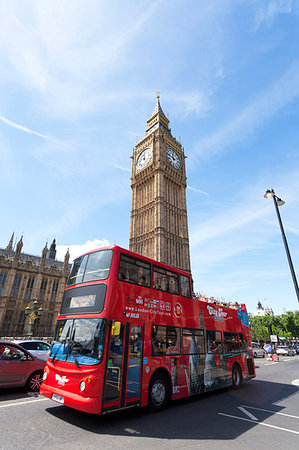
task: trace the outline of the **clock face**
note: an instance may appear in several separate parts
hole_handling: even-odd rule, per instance
[[[147,148],[143,150],[138,157],[136,165],[136,169],[139,170],[143,169],[148,163],[152,154],[152,150],[149,148]]]
[[[171,164],[174,168],[179,169],[181,165],[181,162],[179,157],[176,152],[172,149],[171,148],[167,148],[166,150],[166,154],[167,158]]]

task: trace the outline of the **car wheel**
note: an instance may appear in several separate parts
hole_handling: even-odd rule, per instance
[[[232,369],[232,388],[236,390],[240,388],[242,384],[242,374],[239,366],[235,364]]]
[[[41,385],[43,380],[43,372],[41,371],[36,371],[38,372],[34,372],[28,379],[26,383],[26,390],[34,392],[39,391]]]
[[[165,375],[161,373],[156,373],[152,378],[150,384],[149,390],[148,407],[150,412],[156,412],[161,410],[166,407],[169,400],[169,394],[170,390],[168,381]]]

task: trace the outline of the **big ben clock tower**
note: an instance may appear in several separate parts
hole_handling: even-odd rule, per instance
[[[160,105],[159,94],[157,92],[157,101],[153,112],[147,121],[145,136],[137,143],[133,150],[132,161],[132,176],[131,181],[132,199],[130,235],[129,248],[133,251],[173,266],[190,272],[190,259],[186,199],[186,182],[185,159],[184,151],[180,143],[172,136],[169,122]]]

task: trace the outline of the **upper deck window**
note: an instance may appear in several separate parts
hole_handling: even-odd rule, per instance
[[[181,295],[185,297],[191,298],[190,282],[190,278],[184,275],[180,275],[180,281],[181,291]]]
[[[124,281],[144,286],[150,287],[151,282],[151,273],[150,264],[146,262],[129,256],[124,254],[121,254],[120,258],[118,274],[118,280]]]
[[[154,266],[153,271],[153,288],[159,290],[166,292],[170,292],[170,293],[178,295],[179,293],[178,278],[178,274],[176,273],[163,268],[162,267]]]
[[[68,281],[67,286],[81,283],[91,281],[95,281],[102,280],[108,278],[110,270],[111,263],[113,251],[111,250],[102,250],[100,251],[91,253],[78,258],[74,261]]]

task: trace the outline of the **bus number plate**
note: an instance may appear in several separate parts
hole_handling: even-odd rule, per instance
[[[63,404],[64,402],[64,397],[61,396],[56,394],[53,394],[52,396],[52,400],[53,400],[59,403]]]

